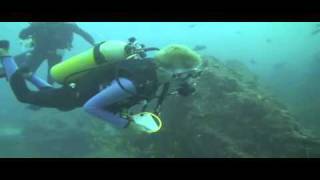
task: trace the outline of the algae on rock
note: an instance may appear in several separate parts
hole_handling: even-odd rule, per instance
[[[197,82],[197,92],[189,97],[182,97],[176,96],[168,98],[163,104],[162,113],[164,124],[163,129],[157,134],[141,136],[130,136],[131,143],[127,148],[135,147],[139,149],[138,157],[320,157],[320,142],[304,131],[299,125],[296,120],[287,110],[284,106],[265,93],[259,87],[256,77],[248,71],[238,62],[233,61],[227,65],[220,62],[215,57],[203,57],[209,62],[208,66],[200,78]]]

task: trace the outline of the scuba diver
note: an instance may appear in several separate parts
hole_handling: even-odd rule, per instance
[[[197,70],[202,61],[200,56],[190,48],[180,45],[170,45],[162,49],[152,48],[146,48],[142,45],[136,43],[135,39],[131,38],[128,43],[121,41],[109,41],[103,42],[88,50],[65,61],[54,66],[51,70],[51,74],[55,81],[63,86],[59,88],[54,88],[46,82],[34,77],[32,82],[38,89],[38,91],[31,91],[27,86],[25,79],[34,75],[25,66],[18,69],[13,57],[9,56],[9,41],[0,41],[0,60],[3,65],[6,75],[15,96],[21,102],[47,107],[56,108],[62,111],[69,111],[75,108],[82,107],[90,114],[106,121],[119,128],[133,127],[138,130],[151,133],[157,131],[161,128],[161,124],[155,128],[150,128],[150,118],[142,118],[149,114],[155,119],[158,119],[157,123],[162,123],[159,119],[161,105],[165,97],[171,94],[179,94],[183,96],[187,96],[195,92],[195,88],[191,84],[191,79],[199,76],[201,71]],[[149,103],[154,98],[158,99],[153,113],[140,113],[133,115],[128,112],[128,109],[141,102],[145,102],[141,112],[145,111]],[[146,51],[158,50],[154,58],[146,58]],[[157,96],[157,90],[162,87],[161,93]],[[170,92],[169,91],[173,85],[174,91]]]
[[[89,43],[93,46],[96,44],[92,36],[79,27],[76,23],[58,22],[32,22],[29,26],[21,31],[18,37],[25,42],[26,46],[34,48],[32,50],[21,54],[15,57],[16,63],[20,66],[25,66],[29,68],[31,72],[36,72],[36,71],[44,60],[47,60],[48,66],[48,74],[47,79],[48,83],[52,84],[54,82],[49,73],[50,69],[56,64],[61,62],[63,57],[64,53],[72,48],[73,34],[78,34]]]

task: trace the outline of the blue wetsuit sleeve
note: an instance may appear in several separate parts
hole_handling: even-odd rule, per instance
[[[1,61],[5,71],[6,76],[8,80],[10,79],[13,73],[15,73],[18,68],[16,63],[15,62],[12,56],[3,56],[5,57],[1,57]]]
[[[110,123],[116,127],[121,128],[122,128],[126,127],[128,123],[129,123],[127,119],[121,118],[120,116],[106,110],[104,109],[111,105],[115,103],[123,100],[132,96],[132,95],[125,91],[121,88],[116,80],[113,80],[112,83],[103,90],[96,95],[90,99],[85,103],[84,108],[86,111],[92,115],[102,119]],[[125,89],[135,93],[136,89],[134,85],[130,80],[123,78],[119,78],[119,80],[121,84]]]
[[[39,89],[50,87],[52,87],[51,85],[44,80],[40,78],[34,74],[31,76],[27,78],[29,79],[26,79]]]
[[[17,71],[18,67],[13,57],[11,56],[7,56],[3,57],[0,57],[6,74],[7,79],[9,80],[13,74]],[[39,89],[42,88],[47,87],[51,87],[51,85],[46,82],[33,74],[32,76],[27,79],[35,86]]]

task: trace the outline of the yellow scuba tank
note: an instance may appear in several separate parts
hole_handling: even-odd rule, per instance
[[[111,40],[102,43],[84,52],[74,56],[52,67],[50,71],[52,78],[57,82],[62,84],[66,82],[69,83],[81,77],[87,73],[81,73],[97,67],[102,64],[106,64],[112,63],[126,59],[128,55],[126,49],[125,50],[127,43],[123,41]]]

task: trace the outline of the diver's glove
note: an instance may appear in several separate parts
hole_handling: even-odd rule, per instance
[[[178,89],[177,90],[179,95],[184,96],[188,96],[195,92],[196,90],[193,86],[187,83],[182,83]]]
[[[128,123],[127,128],[128,126],[130,130],[131,129],[135,131],[135,133],[141,134],[146,133],[150,134],[151,133],[157,132],[161,127],[161,120],[160,119],[158,120],[160,124],[156,124],[154,117],[149,115],[152,113],[143,112],[145,113],[140,113],[133,115],[132,115],[127,118],[129,122]]]
[[[136,133],[141,134],[144,132],[143,127],[140,125],[135,123],[132,117],[133,116],[125,115],[127,116],[123,116],[121,117],[128,120],[128,124],[123,128],[126,128],[134,130]]]

